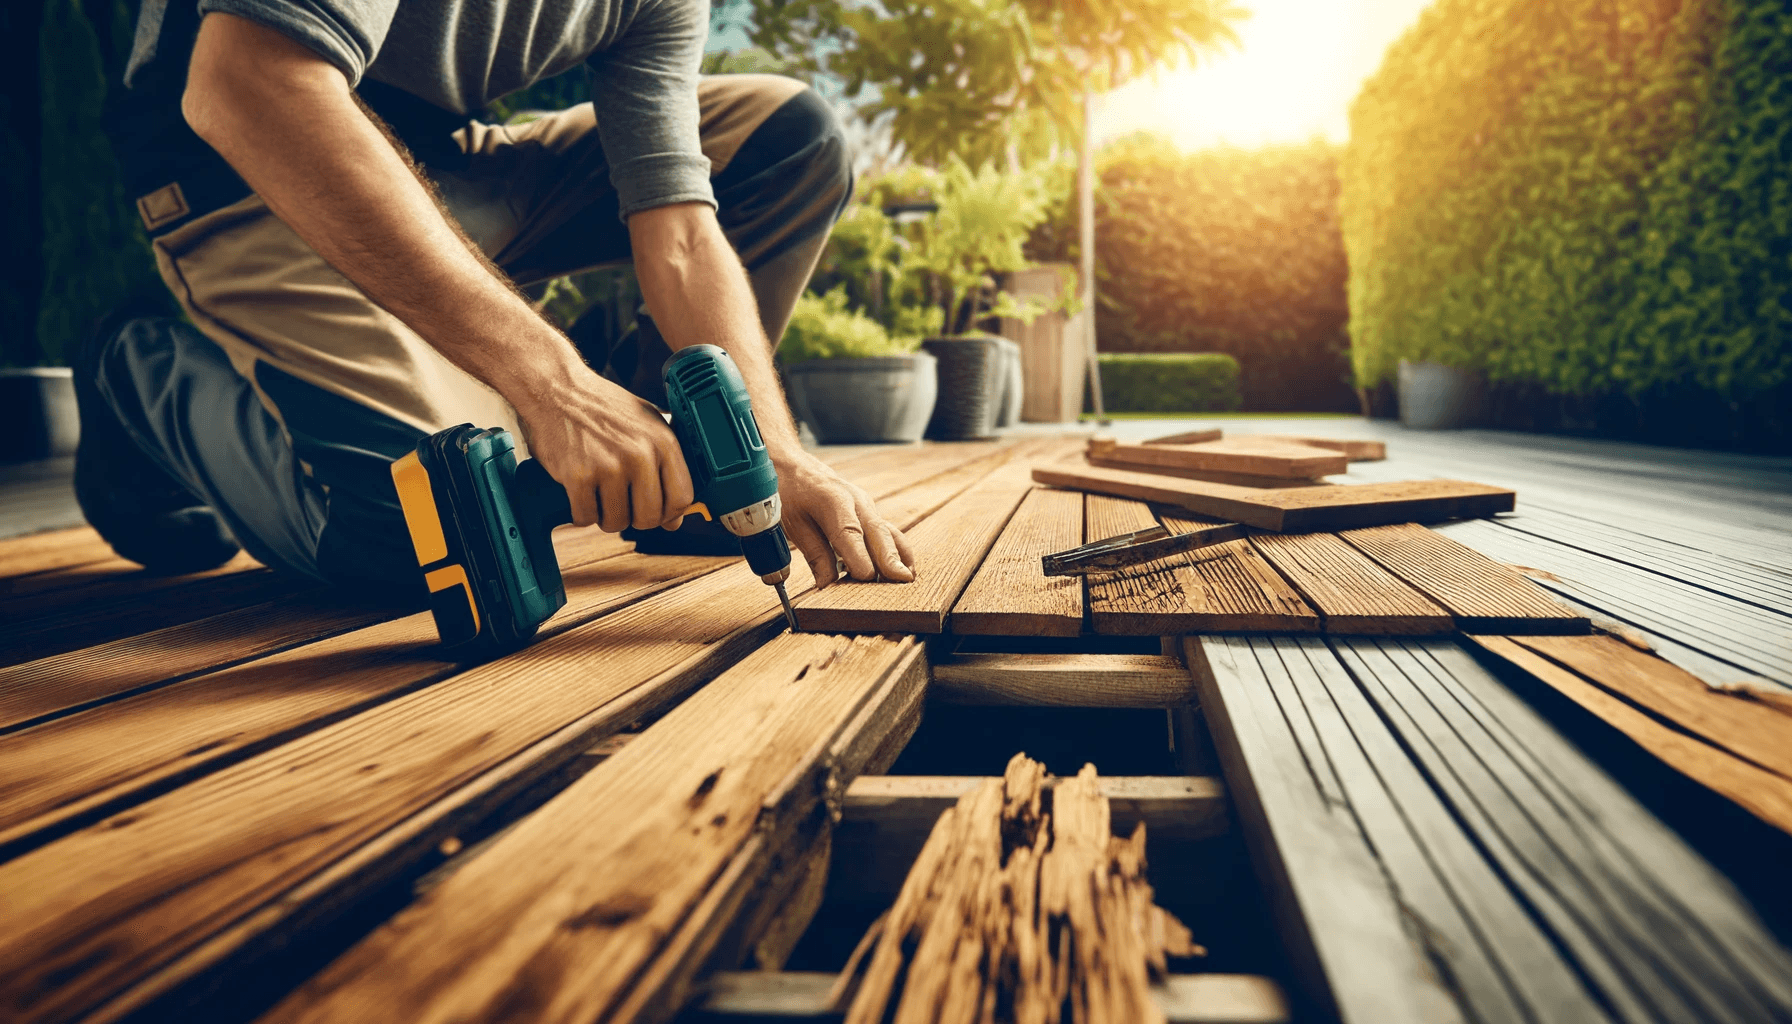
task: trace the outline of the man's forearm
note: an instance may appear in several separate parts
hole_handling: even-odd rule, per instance
[[[775,461],[800,450],[798,435],[781,390],[746,273],[709,207],[703,204],[679,204],[636,213],[628,220],[636,272],[648,308],[669,346],[676,350],[693,344],[715,344],[727,350],[741,371],[763,437]]]
[[[469,373],[495,388],[520,409],[531,395],[552,395],[585,369],[572,347],[475,254],[401,156],[357,104],[341,73],[304,47],[267,28],[224,14],[209,14],[202,23],[182,107],[195,131],[225,157],[277,216],[340,272]]]

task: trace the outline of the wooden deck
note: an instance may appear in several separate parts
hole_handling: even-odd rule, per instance
[[[1455,478],[1517,489],[1515,514],[1439,525],[1436,533],[1499,562],[1495,573],[1426,582],[1366,538],[1235,541],[1218,557],[1157,567],[1153,586],[1035,580],[1038,554],[1156,521],[1145,504],[1035,488],[1030,466],[1076,457],[1081,443],[1033,430],[995,443],[827,451],[925,551],[920,586],[851,585],[814,595],[800,561],[792,588],[805,629],[899,635],[784,634],[775,598],[733,559],[643,556],[595,531],[559,535],[569,605],[527,650],[474,668],[437,661],[430,622],[278,578],[246,560],[190,578],[145,577],[81,527],[0,539],[0,1017],[9,1020],[518,1020],[827,1018],[827,992],[864,925],[891,902],[938,811],[1022,748],[1064,776],[1088,759],[1102,768],[1117,823],[1147,822],[1153,885],[1211,953],[1155,993],[1171,1021],[1644,1021],[1792,1019],[1792,834],[1792,461],[1485,432],[1419,434],[1361,420],[1226,422],[1227,431],[1382,438],[1390,459],[1351,464],[1344,482]],[[0,480],[0,529],[54,526],[68,513],[53,466]],[[1515,578],[1513,565],[1554,600],[1519,617],[1473,614]],[[1607,631],[1580,637],[1512,623],[1554,617]],[[1167,433],[1165,423],[1120,422],[1122,441]]]

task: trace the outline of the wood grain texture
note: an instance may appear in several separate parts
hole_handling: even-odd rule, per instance
[[[9,617],[40,616],[62,611],[79,604],[88,604],[156,594],[168,590],[188,587],[196,581],[214,579],[244,572],[269,572],[245,552],[240,552],[223,565],[196,573],[165,575],[149,572],[136,563],[117,557],[0,580],[0,614]]]
[[[1590,620],[1549,597],[1541,588],[1511,568],[1434,531],[1415,524],[1400,524],[1343,532],[1340,537],[1449,611],[1463,631],[1479,633],[1588,633]]]
[[[966,654],[937,659],[933,667],[933,695],[952,703],[1021,706],[1171,708],[1193,703],[1193,684],[1186,669],[1175,658],[1158,655],[1110,654]]]
[[[1155,466],[1145,467],[1132,463],[1105,458],[1092,452],[1087,457],[1087,464],[1096,467],[1132,471],[1143,469],[1153,474],[1200,481],[1205,481],[1235,486],[1262,489],[1282,489],[1296,487],[1325,486],[1322,481],[1315,479],[1289,478],[1169,466]]]
[[[1407,931],[1399,901],[1332,776],[1322,780],[1280,706],[1252,641],[1246,638],[1186,638],[1185,651],[1257,872],[1267,891],[1295,971],[1311,999],[1347,1024],[1432,1023],[1468,1020],[1438,975],[1422,943]]]
[[[1792,718],[1771,708],[1710,687],[1691,673],[1607,635],[1576,637],[1521,637],[1514,641],[1610,691],[1678,725],[1682,729],[1778,775],[1792,781]]]
[[[1381,441],[1332,438],[1303,435],[1264,434],[1251,436],[1292,444],[1323,448],[1343,453],[1350,462],[1384,460],[1387,456],[1385,443]]]
[[[1231,541],[1088,580],[1091,624],[1097,634],[1171,636],[1187,633],[1249,631],[1318,632],[1319,617],[1246,540]],[[1098,539],[1156,525],[1157,519],[1144,504],[1090,494],[1086,507],[1086,533]],[[1179,534],[1207,525],[1166,517],[1162,524]]]
[[[908,584],[844,581],[794,602],[799,628],[812,632],[895,632],[935,634],[943,632],[948,611],[1029,489],[1028,474],[1032,459],[1046,459],[1078,441],[1050,440],[1018,447],[1014,458],[948,502],[909,533],[908,539],[917,561],[917,580]]]
[[[661,957],[664,938],[678,929],[757,834],[803,818],[828,788],[849,783],[823,755],[876,692],[919,653],[913,640],[783,635],[710,683],[511,832],[480,857],[332,964],[263,1019],[270,1023],[362,1018],[399,1005],[416,1022],[604,1017],[642,998],[635,981]]]
[[[1141,443],[1151,445],[1169,445],[1196,444],[1221,440],[1224,435],[1222,429],[1211,429],[1188,431],[1165,435],[1147,440]]]
[[[1036,466],[1034,480],[1048,485],[1176,506],[1202,514],[1282,533],[1370,526],[1398,522],[1431,522],[1454,518],[1485,516],[1513,509],[1515,496],[1511,490],[1460,481],[1434,480],[1358,485],[1337,485],[1261,490],[1207,482],[1176,479],[1149,473],[1093,467]]]
[[[1250,538],[1251,544],[1321,615],[1323,631],[1342,634],[1402,635],[1436,635],[1452,632],[1456,623],[1446,611],[1332,533],[1260,534]]]
[[[1209,471],[1288,479],[1309,479],[1346,472],[1348,459],[1341,453],[1250,436],[1234,437],[1192,444],[1125,444],[1103,439],[1091,440],[1088,455],[1149,470],[1161,467]]]
[[[1080,579],[1043,576],[1041,556],[1081,545],[1083,533],[1083,497],[1073,492],[1036,488],[1028,492],[952,609],[950,620],[951,631],[961,635],[1079,636],[1083,629],[1084,595]]]
[[[74,566],[115,557],[110,547],[91,527],[84,526],[0,539],[0,578],[10,578]]]
[[[1762,821],[1792,834],[1792,780],[1751,764],[1718,747],[1665,725],[1575,672],[1529,649],[1519,638],[1475,636],[1470,640],[1547,684],[1679,772],[1737,804]]]

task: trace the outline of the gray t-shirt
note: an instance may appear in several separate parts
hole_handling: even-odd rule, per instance
[[[311,48],[343,71],[352,87],[364,77],[401,89],[448,111],[473,115],[491,100],[587,62],[599,132],[624,217],[643,209],[691,200],[714,204],[709,162],[701,152],[696,84],[708,26],[707,0],[197,0],[200,13],[225,12],[270,27]],[[153,56],[166,0],[144,0],[127,76]]]

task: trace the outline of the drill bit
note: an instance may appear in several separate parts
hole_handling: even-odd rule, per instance
[[[785,586],[783,582],[778,582],[773,584],[783,608],[790,631],[794,632],[798,631],[797,620]]]

